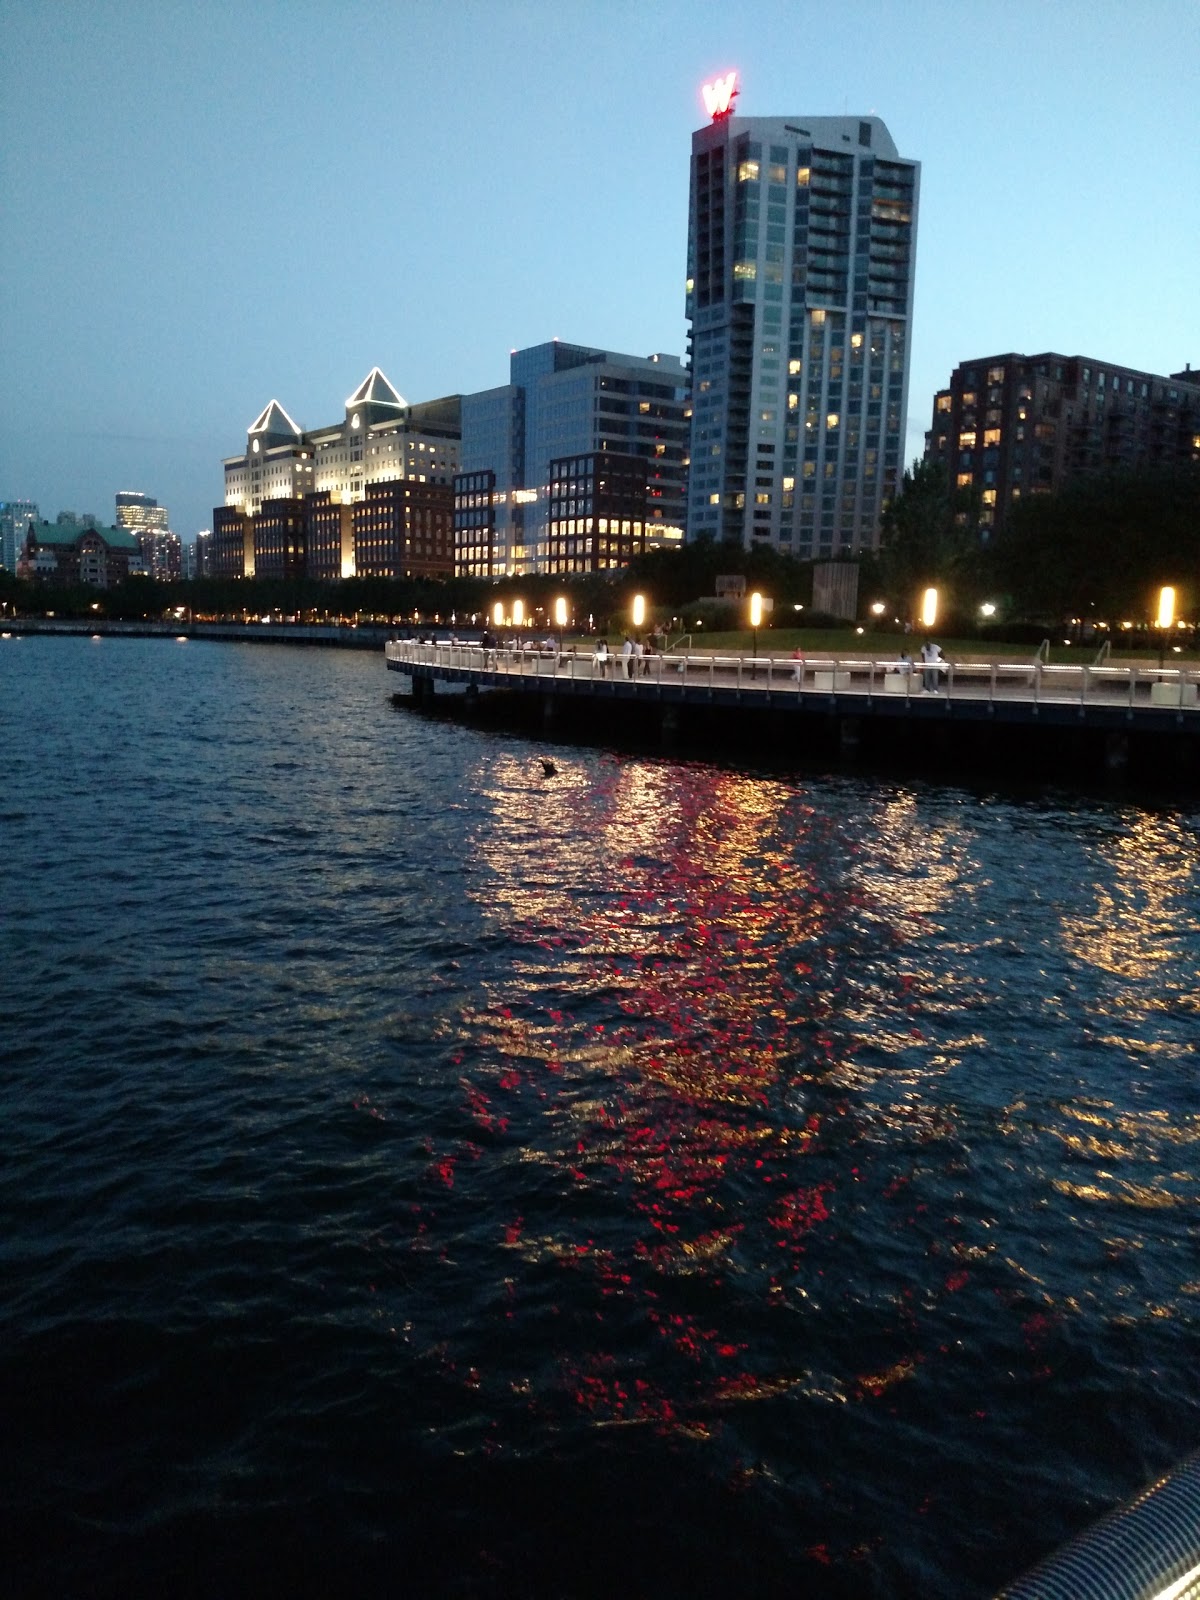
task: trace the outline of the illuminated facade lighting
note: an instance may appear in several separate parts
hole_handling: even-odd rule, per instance
[[[1156,624],[1159,628],[1168,629],[1173,626],[1176,595],[1175,587],[1165,586],[1160,589]]]
[[[842,556],[877,547],[883,507],[899,488],[903,467],[920,166],[902,156],[878,117],[752,118],[721,114],[692,136],[686,312],[691,328],[693,398],[687,526],[689,539],[706,535],[751,549],[765,545],[807,560]]]
[[[923,592],[920,617],[922,626],[926,628],[933,628],[936,623],[938,607],[938,589],[930,587]]]

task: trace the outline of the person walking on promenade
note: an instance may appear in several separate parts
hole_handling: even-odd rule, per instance
[[[627,633],[624,638],[621,654],[621,671],[623,677],[629,678],[632,674],[633,642]]]
[[[920,659],[922,663],[922,684],[923,692],[937,692],[939,685],[939,665],[944,660],[939,644],[927,638],[923,643],[920,652]]]

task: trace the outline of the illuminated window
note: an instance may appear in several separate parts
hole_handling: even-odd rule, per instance
[[[720,502],[720,493],[710,493],[708,503],[712,505],[718,505]]]
[[[756,493],[755,498],[755,503],[759,505],[770,505],[770,493],[765,491]]]
[[[734,263],[734,280],[753,281],[756,277],[756,263],[752,260],[743,260]]]
[[[861,349],[863,342],[863,335],[860,331],[851,335],[851,345],[853,349]]]
[[[982,490],[982,501],[985,506],[993,506],[996,502],[996,491],[993,487]]]
[[[961,488],[970,486],[973,482],[973,474],[970,472],[964,472],[957,475],[957,486]]]
[[[976,394],[973,392],[964,392],[962,396],[962,404],[965,406],[974,406],[976,403]]]
[[[789,392],[787,396],[787,407],[789,411],[798,409],[798,394]]]
[[[810,312],[810,322],[812,326],[824,326],[826,319],[826,313],[824,309],[815,309]]]
[[[809,186],[811,175],[811,169],[808,167],[799,167],[797,173],[797,183],[799,187],[805,187]]]
[[[987,378],[988,384],[1000,384],[1004,381],[1005,370],[1003,366],[999,366],[988,369]]]
[[[737,171],[737,182],[744,182],[757,181],[759,177],[759,161],[746,160],[739,163]]]
[[[961,431],[958,438],[958,444],[960,449],[974,448],[976,441],[976,434],[974,430]]]
[[[983,441],[985,446],[994,445],[998,445],[1001,441],[1001,429],[997,428],[991,428],[984,431]]]
[[[936,403],[936,410],[939,412],[949,412],[952,408],[952,399],[951,395],[947,393],[938,395]]]
[[[799,359],[790,359],[788,365],[788,371],[790,375],[797,375],[801,370],[801,363]]]

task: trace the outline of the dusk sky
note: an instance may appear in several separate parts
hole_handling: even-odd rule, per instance
[[[879,114],[903,156],[922,162],[907,459],[920,453],[934,395],[959,361],[1000,352],[1055,350],[1164,373],[1200,364],[1200,6],[1195,0],[852,3],[541,0],[401,0],[192,1],[6,0],[0,135],[0,498],[30,497],[51,520],[63,508],[113,519],[114,493],[127,488],[157,496],[185,541],[206,526],[223,493],[221,458],[244,448],[246,427],[274,396],[303,428],[339,420],[346,398],[376,363],[410,402],[506,383],[509,350],[555,337],[637,354],[686,352],[684,293],[690,133],[704,123],[701,82],[736,67],[743,116]]]

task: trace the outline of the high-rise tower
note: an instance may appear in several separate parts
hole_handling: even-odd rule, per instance
[[[894,494],[902,476],[920,164],[900,157],[885,125],[876,117],[745,118],[731,114],[730,80],[723,81],[724,95],[705,94],[714,119],[692,138],[687,295],[693,400],[687,534],[735,539],[749,548],[765,542],[802,559],[829,557],[876,546],[883,503]]]

